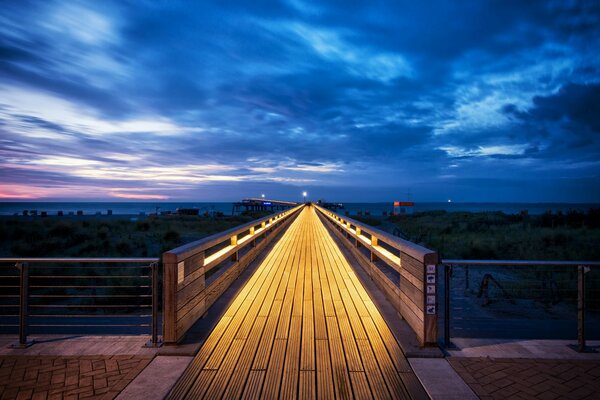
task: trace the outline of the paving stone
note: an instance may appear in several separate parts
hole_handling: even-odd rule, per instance
[[[584,360],[512,359],[470,358],[450,357],[447,361],[479,397],[483,399],[528,399],[551,400],[561,398],[575,399],[598,398],[600,391],[600,384],[598,379],[600,368],[600,360]]]
[[[41,400],[91,398],[114,399],[120,392],[151,361],[152,356],[136,356],[132,355],[120,356],[85,356],[71,357],[26,355],[28,356],[0,356],[1,371],[0,378],[0,399],[28,399]]]

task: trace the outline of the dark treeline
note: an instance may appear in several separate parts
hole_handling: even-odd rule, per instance
[[[163,252],[181,245],[242,224],[265,215],[255,213],[236,216],[231,216],[216,218],[206,218],[195,216],[152,216],[136,221],[123,217],[94,217],[72,218],[68,217],[30,218],[18,217],[0,218],[0,256],[5,257],[158,257]]]

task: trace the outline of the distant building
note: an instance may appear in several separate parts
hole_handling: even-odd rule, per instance
[[[393,204],[393,215],[399,215],[412,214],[414,211],[414,202],[406,201],[408,202],[395,201]]]

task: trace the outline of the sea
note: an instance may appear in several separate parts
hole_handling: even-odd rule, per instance
[[[201,214],[206,213],[220,212],[226,215],[233,215],[233,203],[229,202],[0,202],[0,216],[22,215],[25,210],[29,212],[36,210],[39,216],[43,210],[50,216],[57,215],[60,210],[65,216],[72,212],[75,216],[79,210],[85,215],[107,215],[111,209],[112,215],[138,216],[171,211],[172,212],[179,208],[198,208]],[[413,212],[444,210],[450,212],[482,212],[499,211],[508,214],[516,214],[526,210],[530,215],[538,215],[548,211],[555,212],[559,211],[566,212],[570,210],[586,211],[592,208],[600,208],[600,203],[506,203],[430,202],[415,202]],[[393,211],[393,202],[375,202],[373,203],[343,203],[344,209],[338,209],[338,213],[354,215],[368,213],[374,216]]]

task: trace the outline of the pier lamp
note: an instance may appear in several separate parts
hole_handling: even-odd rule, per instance
[[[265,199],[263,198],[265,198],[265,194],[261,194],[261,198]]]
[[[304,203],[306,203],[307,192],[305,190],[302,194],[304,199]]]

